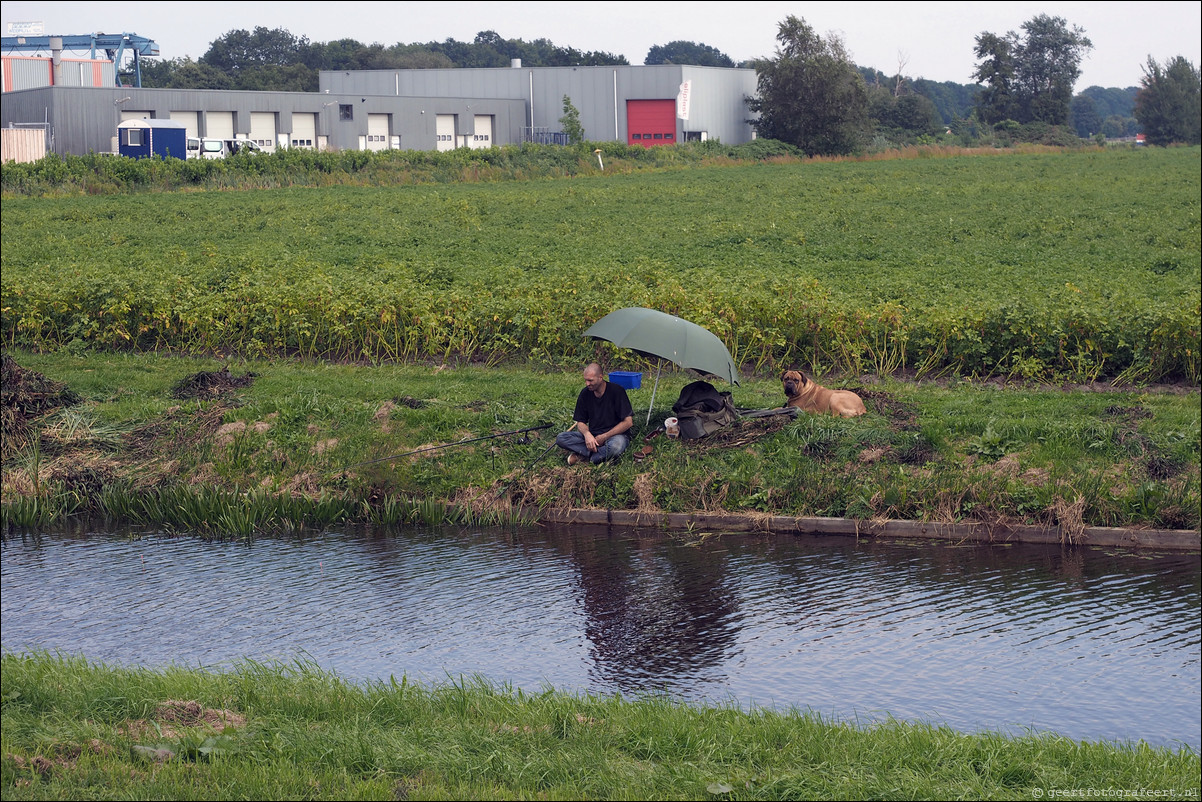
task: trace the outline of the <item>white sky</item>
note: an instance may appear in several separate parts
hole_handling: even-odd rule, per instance
[[[650,47],[681,39],[714,47],[737,61],[774,55],[778,24],[790,14],[803,18],[821,34],[840,33],[856,64],[895,74],[901,55],[907,76],[972,84],[974,38],[984,30],[1001,35],[1043,12],[1083,28],[1095,47],[1084,60],[1076,91],[1095,85],[1119,88],[1138,85],[1149,54],[1162,64],[1178,54],[1202,67],[1202,2],[957,2],[736,2],[726,3],[644,2],[215,2],[164,3],[4,2],[0,5],[0,29],[8,36],[8,22],[44,22],[46,35],[74,35],[98,32],[135,34],[156,41],[162,58],[201,57],[215,39],[237,29],[282,28],[317,43],[349,38],[368,44],[420,43],[450,39],[471,42],[479,31],[494,30],[504,39],[548,39],[557,46],[624,55],[631,64],[641,65]]]

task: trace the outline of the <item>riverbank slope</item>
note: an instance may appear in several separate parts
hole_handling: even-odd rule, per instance
[[[945,728],[895,722],[863,727],[828,722],[813,714],[685,706],[666,699],[574,696],[552,691],[530,695],[466,679],[430,688],[400,678],[360,687],[309,665],[241,664],[221,673],[179,667],[161,670],[115,668],[43,654],[0,657],[4,690],[0,779],[5,799],[147,798],[358,799],[870,799],[892,797],[935,799],[1089,798],[1095,789],[1118,789],[1177,799],[1198,798],[1199,755],[1136,744],[1094,744],[1046,735],[959,734]]]

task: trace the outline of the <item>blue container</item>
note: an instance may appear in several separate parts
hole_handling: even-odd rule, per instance
[[[187,130],[185,124],[178,121],[153,118],[145,118],[124,121],[118,125],[118,155],[134,158],[156,158],[163,159],[171,157],[181,159],[186,157]]]
[[[642,372],[613,371],[608,374],[608,380],[626,389],[637,389],[641,388],[641,384]]]

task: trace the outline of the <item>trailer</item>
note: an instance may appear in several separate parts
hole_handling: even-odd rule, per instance
[[[134,158],[186,158],[187,129],[185,124],[179,121],[148,118],[126,120],[118,125],[118,154]]]

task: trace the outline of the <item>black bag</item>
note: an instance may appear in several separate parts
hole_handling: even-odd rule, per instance
[[[735,421],[739,417],[729,392],[718,392],[713,385],[705,381],[695,381],[684,387],[677,402],[672,407],[673,412],[677,418],[681,437],[687,440],[700,439]]]

